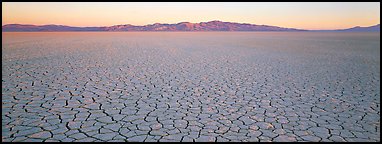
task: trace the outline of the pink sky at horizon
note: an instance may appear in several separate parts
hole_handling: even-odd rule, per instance
[[[156,23],[170,23],[189,22],[196,23],[217,20],[228,22],[248,23],[262,25],[268,25],[292,28],[307,29],[315,30],[318,29],[337,29],[348,28],[356,26],[371,26],[380,23],[380,2],[334,3],[323,2],[319,3],[294,3],[290,2],[286,3],[261,3],[255,2],[247,3],[239,2],[235,3],[231,2],[227,3],[194,3],[177,3],[173,2],[169,3],[140,3],[136,2],[132,3],[124,3],[118,2],[102,3],[94,2],[90,3],[50,2],[2,2],[2,25],[9,24],[33,24],[37,25],[56,24],[74,26],[108,26],[124,24],[140,25],[144,25]]]

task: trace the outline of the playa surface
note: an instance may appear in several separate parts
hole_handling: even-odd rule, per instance
[[[380,33],[270,32],[42,32],[10,33],[2,32],[2,141],[140,141],[336,141],[380,141]]]

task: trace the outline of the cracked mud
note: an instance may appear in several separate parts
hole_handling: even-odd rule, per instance
[[[28,141],[62,142],[115,141],[234,141],[371,141],[380,141],[380,33],[300,33],[204,32],[171,32],[81,33],[47,33],[2,33],[2,141],[7,142]]]

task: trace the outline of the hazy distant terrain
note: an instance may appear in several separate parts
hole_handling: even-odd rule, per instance
[[[292,28],[276,27],[278,26],[260,25],[243,23],[239,23],[216,21],[211,21],[209,22],[193,23],[187,22],[183,22],[175,24],[165,24],[157,23],[149,25],[140,26],[136,26],[128,24],[124,25],[119,25],[103,27],[77,27],[61,25],[43,25],[39,26],[35,25],[15,24],[10,24],[2,26],[2,31],[7,32],[15,32],[19,31],[23,32],[34,31],[307,31],[307,30]],[[347,29],[333,30],[329,31],[356,31],[360,32],[365,31],[380,31],[380,27],[379,24],[374,26],[368,27],[358,27]]]
[[[365,141],[380,141],[380,33],[336,33],[304,32],[174,32],[142,32],[116,33],[88,32],[14,33],[2,32],[2,141],[237,141]]]
[[[163,24],[157,23],[149,25],[140,26],[136,26],[128,24],[124,25],[119,25],[104,27],[75,27],[60,25],[46,25],[40,26],[32,25],[28,25],[12,24],[3,26],[2,29],[4,31],[300,31],[297,29],[285,28],[274,26],[260,25],[250,24],[234,23],[230,22],[214,21],[208,22],[194,23],[186,22],[182,22],[175,24]]]
[[[359,32],[363,32],[367,31],[374,32],[378,31],[379,33],[380,29],[380,24],[377,25],[368,27],[361,27],[359,26],[352,28],[341,30],[339,31],[344,31]]]

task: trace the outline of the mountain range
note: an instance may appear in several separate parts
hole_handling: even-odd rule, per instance
[[[141,26],[137,26],[129,24],[99,27],[77,27],[61,25],[37,25],[15,24],[9,24],[2,26],[2,32],[26,32],[49,31],[314,31],[312,30],[308,30],[292,28],[287,28],[275,26],[264,25],[260,25],[244,23],[225,22],[214,20],[216,21],[202,22],[198,23],[182,22],[174,24],[164,24],[158,23],[147,25]],[[332,31],[380,31],[380,24],[368,27],[356,27],[347,29],[329,30]]]

